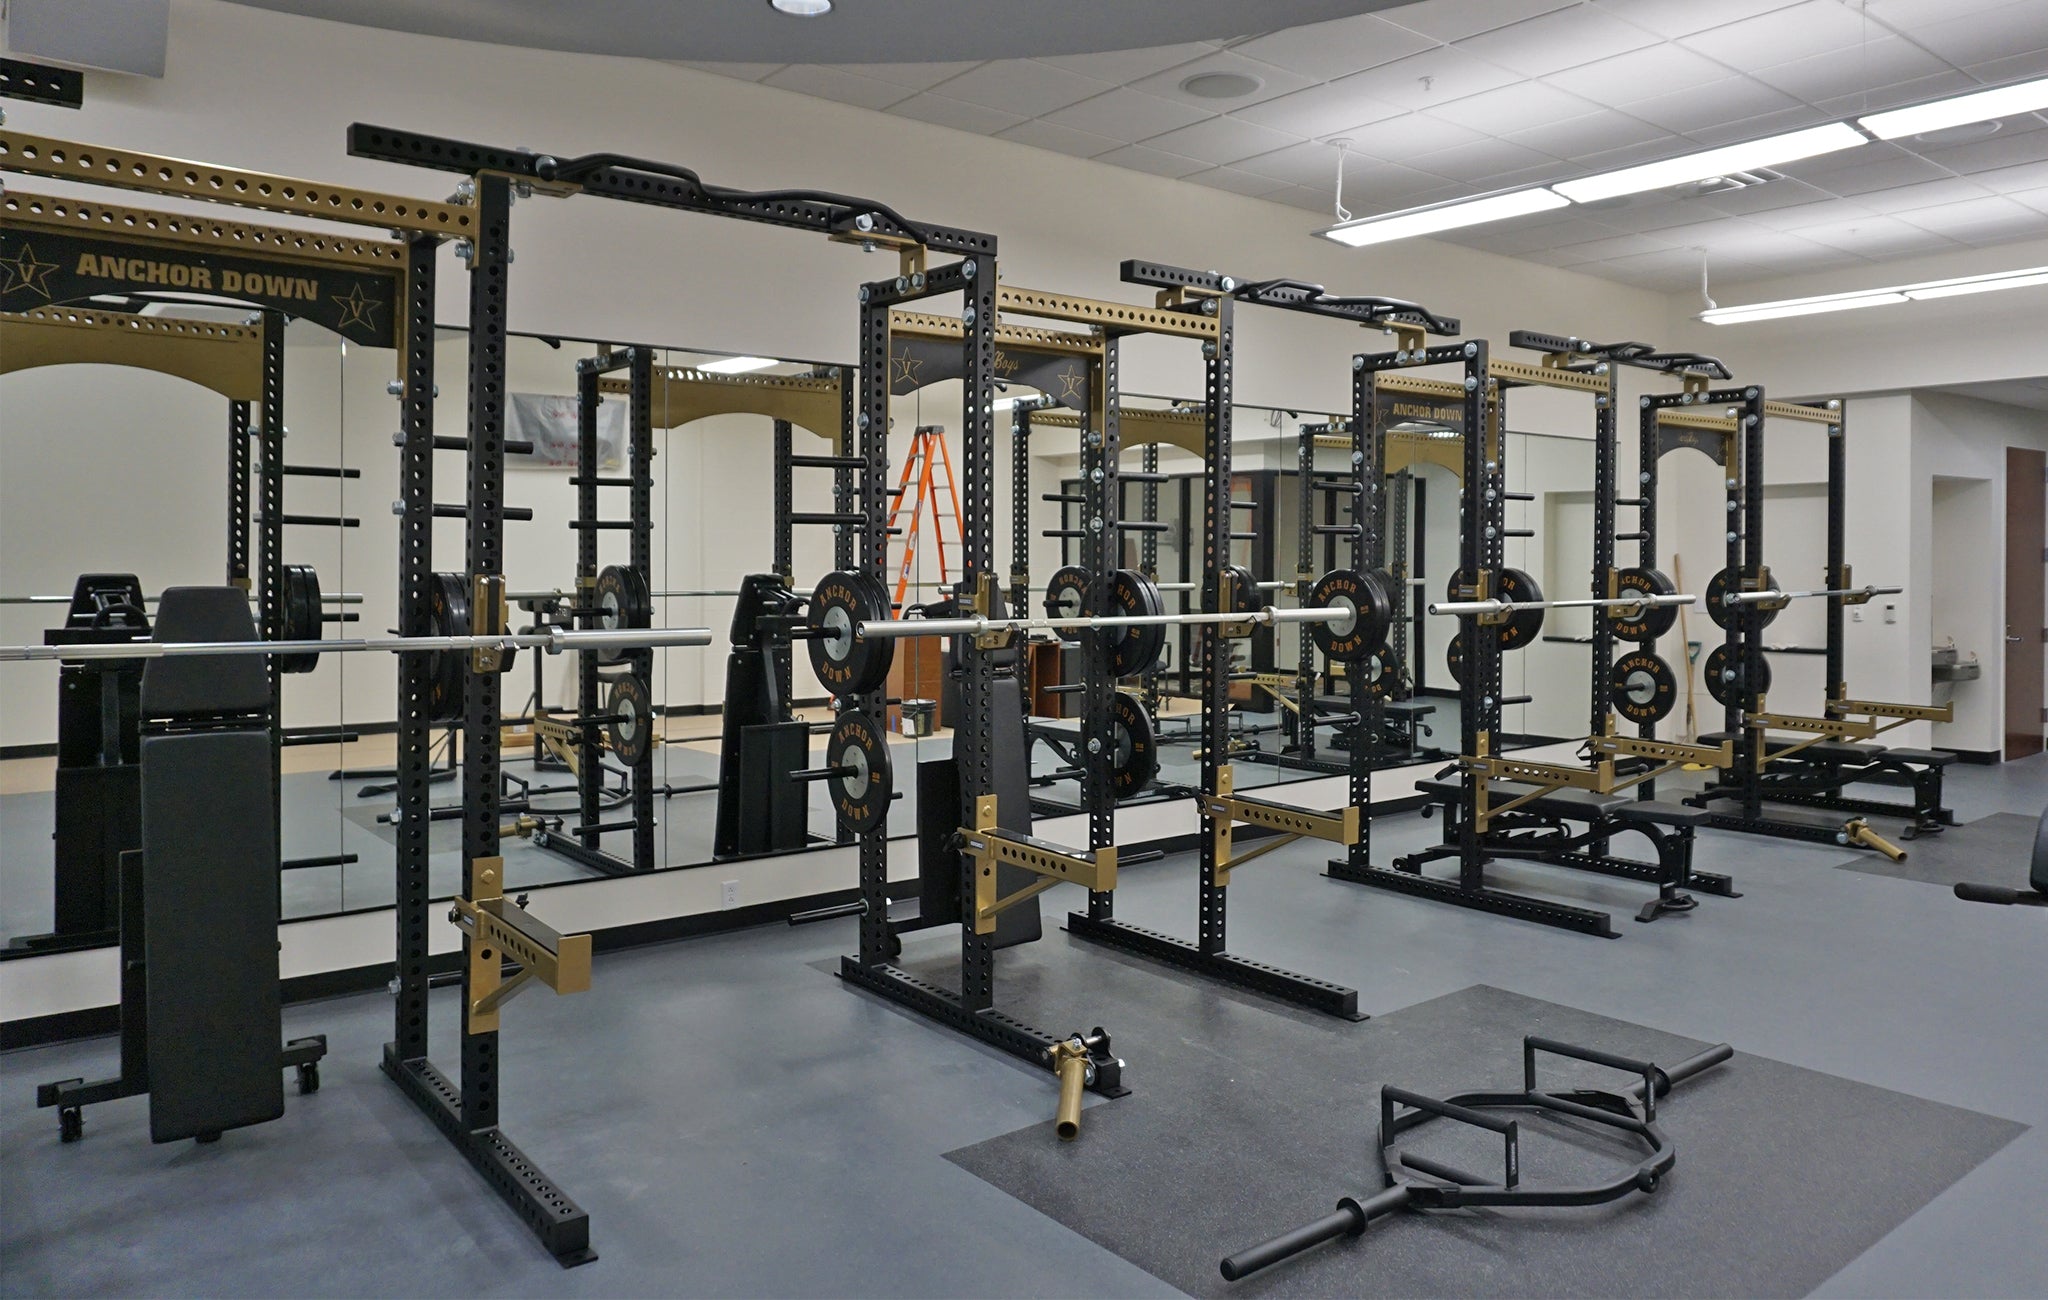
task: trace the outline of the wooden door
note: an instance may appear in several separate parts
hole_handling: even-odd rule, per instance
[[[2004,756],[2007,761],[2039,753],[2043,750],[2044,669],[2048,669],[2048,633],[2043,632],[2048,613],[2044,611],[2044,570],[2048,570],[2048,453],[2008,446],[2004,666]]]

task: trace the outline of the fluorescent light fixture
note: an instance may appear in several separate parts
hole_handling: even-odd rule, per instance
[[[1905,295],[1894,291],[1862,291],[1858,292],[1713,309],[1700,314],[1704,322],[1717,325],[1736,324],[1886,305],[1908,301]]]
[[[1916,300],[1951,297],[1991,291],[2048,284],[2048,268],[2036,268],[2031,270],[1937,282],[1907,287],[1901,290],[1907,297]]]
[[[705,362],[695,367],[701,371],[719,374],[742,374],[761,370],[779,364],[778,359],[755,356],[736,356]]]
[[[2048,109],[2048,78],[2043,78],[1861,117],[1857,124],[1884,141],[1912,136],[1956,126]]]
[[[1583,203],[1680,185],[1713,177],[1787,163],[1869,143],[1865,136],[1843,121],[1718,148],[1615,171],[1558,183],[1550,188],[1573,202]]]
[[[1711,309],[1700,314],[1700,319],[1710,324],[1727,325],[1949,297],[2048,284],[2048,267],[2035,267],[1969,277],[1963,277],[1905,285]]]
[[[1567,206],[1567,200],[1548,190],[1538,188],[1509,192],[1340,224],[1318,232],[1330,239],[1354,247],[1431,234]]]
[[[833,0],[770,0],[771,7],[777,11],[786,15],[805,18],[819,16],[831,11],[833,7]]]

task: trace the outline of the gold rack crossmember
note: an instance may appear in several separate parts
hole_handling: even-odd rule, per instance
[[[999,349],[1007,347],[1019,351],[1097,357],[1103,352],[1102,341],[1098,336],[1015,324],[999,320],[995,330],[995,342]],[[964,340],[965,326],[959,318],[896,310],[889,313],[890,335],[953,341]]]
[[[1588,743],[1592,752],[1613,757],[1649,758],[1670,765],[1691,765],[1727,768],[1734,762],[1732,739],[1717,746],[1615,735],[1592,737]]]
[[[353,234],[333,234],[243,223],[212,216],[171,213],[25,191],[17,188],[0,195],[0,216],[8,224],[117,238],[121,240],[220,251],[249,252],[266,257],[361,270],[366,266],[400,274],[405,270],[406,247],[389,239]]]
[[[455,236],[473,234],[477,214],[470,208],[387,194],[12,131],[0,130],[0,171],[90,183],[344,223]]]
[[[1746,725],[1755,729],[1786,731],[1812,734],[1816,739],[1865,740],[1876,734],[1878,728],[1873,721],[1839,717],[1817,717],[1761,712],[1747,716]]]
[[[1609,377],[1592,373],[1490,358],[1487,368],[1488,378],[1522,384],[1599,394],[1606,394],[1612,385]]]
[[[996,292],[997,311],[1092,326],[1109,335],[1147,333],[1215,340],[1220,334],[1219,317],[1145,307],[1009,286],[999,285]]]
[[[591,937],[587,934],[562,935],[502,896],[503,858],[476,858],[471,865],[476,899],[455,897],[450,917],[467,937],[469,1003],[466,1020],[467,1034],[494,1033],[499,1027],[499,1012],[505,1002],[535,980],[561,995],[587,991],[591,981]],[[520,968],[509,980],[502,977],[503,962],[510,959]]]
[[[1842,421],[1842,412],[1838,402],[1834,408],[1818,407],[1797,403],[1767,399],[1763,404],[1763,412],[1766,420],[1790,420],[1831,425],[1839,425]]]
[[[962,852],[973,864],[975,891],[974,931],[978,934],[993,934],[998,914],[1066,880],[1079,883],[1093,892],[1108,892],[1116,887],[1117,849],[1113,845],[1089,852],[1079,852],[1035,838],[1003,831],[996,826],[997,796],[984,794],[977,799],[975,828],[961,830]],[[1016,866],[1042,878],[1008,895],[999,895],[997,867]]]
[[[1852,716],[1893,719],[1899,722],[1922,721],[1949,723],[1954,721],[1954,703],[1938,705],[1920,705],[1844,699],[1829,701],[1825,710],[1831,717]]]
[[[1218,770],[1215,794],[1197,795],[1199,813],[1211,819],[1210,834],[1214,843],[1215,885],[1227,887],[1232,870],[1303,837],[1346,846],[1357,843],[1360,836],[1360,810],[1354,805],[1329,813],[1234,797],[1234,771],[1227,763]],[[1234,826],[1240,823],[1280,832],[1242,853],[1234,852]]]

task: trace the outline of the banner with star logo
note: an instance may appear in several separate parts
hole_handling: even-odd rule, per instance
[[[324,326],[350,341],[373,347],[394,347],[402,276],[397,269],[357,271],[335,265],[235,253],[231,254],[97,234],[0,225],[0,310],[18,312],[53,305],[84,305],[96,296],[185,296],[224,299],[279,311]]]
[[[1089,408],[1087,359],[1065,353],[1044,353],[1000,346],[995,353],[993,370],[998,383],[1031,387],[1049,396],[1056,403],[1084,413]],[[959,341],[895,334],[890,341],[889,392],[901,396],[943,380],[960,379],[964,373],[965,357]]]

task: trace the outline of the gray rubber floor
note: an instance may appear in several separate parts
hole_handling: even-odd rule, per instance
[[[945,1154],[1050,1121],[1051,1080],[811,969],[848,947],[851,922],[799,928],[770,928],[599,957],[592,991],[566,999],[530,992],[506,1009],[502,1091],[506,1132],[589,1210],[600,1261],[563,1274],[455,1151],[375,1068],[392,1010],[382,993],[289,1008],[286,1033],[327,1032],[332,1045],[322,1092],[288,1099],[286,1117],[209,1145],[150,1145],[142,1098],[88,1109],[84,1143],[59,1145],[52,1113],[33,1108],[34,1083],[110,1071],[116,1045],[104,1039],[0,1055],[0,1293],[11,1295],[646,1295],[847,1296],[1172,1295],[1173,1286],[956,1165]],[[1239,953],[1354,985],[1376,1022],[1315,1029],[1361,1045],[1358,1061],[1327,1079],[1333,1105],[1370,1090],[1379,1072],[1363,1045],[1398,1012],[1481,985],[1694,1041],[1729,1041],[1748,1056],[2031,1126],[1839,1267],[1811,1289],[1816,1296],[2041,1296],[2048,1267],[2040,1210],[2048,1183],[2048,918],[2038,910],[1972,906],[1918,882],[1833,870],[1841,849],[1707,832],[1698,865],[1734,874],[1744,892],[1604,941],[1327,880],[1320,846],[1299,843],[1261,858],[1232,888],[1231,945]],[[1031,967],[1073,964],[1075,1002],[1050,1008],[1048,1028],[1108,1025],[1139,1096],[1091,1106],[1078,1157],[1112,1127],[1107,1111],[1180,1086],[1172,1050],[1099,1008],[1087,984],[1132,976],[1129,963],[1055,930],[1035,949],[1003,954],[998,999],[1029,992]],[[1914,1181],[1912,1134],[1872,1120],[1862,1146],[1896,1153],[1883,1172],[1840,1152],[1814,1231]],[[2048,798],[2048,758],[1950,772],[1950,799],[1961,819],[2033,812]],[[1191,867],[1183,857],[1128,870],[1119,909],[1134,922],[1186,934],[1195,920]],[[1518,867],[1516,885],[1632,912],[1640,886]],[[1407,815],[1374,821],[1375,860],[1430,841],[1435,823]],[[1425,1237],[1452,1278],[1476,1249],[1510,1275],[1517,1257],[1449,1231]],[[1622,1268],[1638,1243],[1625,1231],[1586,1231],[1579,1240],[1589,1272]],[[435,995],[437,1060],[455,1058],[453,990]],[[1204,990],[1229,1016],[1290,1017],[1255,1000]],[[1188,997],[1186,977],[1143,970],[1162,1003]],[[910,960],[941,956],[953,941],[940,931],[909,938]],[[1224,1252],[1276,1226],[1246,1220],[1211,1244]],[[1065,885],[1043,896],[1050,916],[1082,901]],[[1231,1136],[1245,1167],[1268,1158],[1255,1139]],[[1368,1153],[1330,1139],[1341,1170]],[[1644,1290],[1677,1294],[1676,1276]]]
[[[1905,861],[1895,863],[1879,854],[1862,854],[1839,863],[1840,869],[1949,887],[1962,881],[2025,888],[2028,864],[2038,829],[2040,814],[1998,813],[1899,843],[1906,851]]]
[[[1363,1240],[1319,1249],[1234,1286],[1220,1279],[1219,1258],[1329,1213],[1339,1195],[1367,1196],[1384,1188],[1375,1138],[1382,1082],[1434,1095],[1521,1087],[1521,1037],[1530,1033],[1671,1065],[1707,1044],[1494,989],[1472,987],[1355,1027],[1314,1024],[1233,1005],[1203,988],[1164,988],[1137,968],[1094,986],[1123,1048],[1172,1067],[1175,1083],[1088,1112],[1081,1142],[1049,1143],[1043,1123],[949,1154],[948,1158],[1190,1294],[1206,1296],[1802,1296],[2026,1129],[2013,1122],[1745,1054],[1673,1091],[1658,1118],[1678,1153],[1678,1166],[1655,1195],[1589,1208],[1400,1215],[1376,1225]],[[1520,1114],[1524,1187],[1595,1185],[1630,1169],[1647,1151],[1588,1124]],[[1501,1138],[1440,1121],[1403,1139],[1406,1148],[1499,1179]],[[1546,1086],[1621,1086],[1626,1078],[1546,1056],[1540,1066]],[[1069,963],[1044,970],[1050,982],[1072,973]]]

